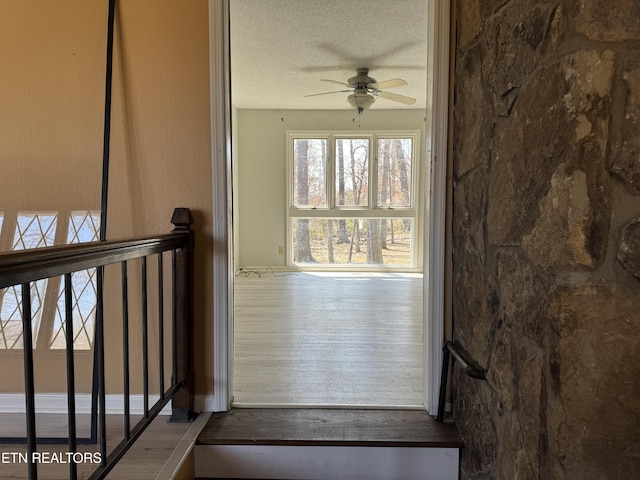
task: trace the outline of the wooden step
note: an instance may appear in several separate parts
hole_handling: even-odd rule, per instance
[[[195,449],[196,477],[201,478],[313,479],[335,478],[355,479],[458,479],[458,449],[462,447],[462,443],[453,425],[438,423],[424,411],[404,410],[281,409],[234,409],[229,412],[213,414],[198,438]]]
[[[234,445],[251,444],[255,445],[378,446],[410,446],[460,448],[462,443],[453,425],[437,422],[424,411],[409,410],[290,409],[233,409],[228,412],[212,414],[207,424],[199,436],[196,445]]]

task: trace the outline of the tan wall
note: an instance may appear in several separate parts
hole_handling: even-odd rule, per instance
[[[211,204],[208,37],[208,1],[140,0],[119,3],[116,22],[108,239],[169,231],[173,207],[188,207],[193,210],[196,234],[196,356],[198,393],[209,393],[212,383],[212,358],[206,342],[212,337]],[[107,13],[107,2],[15,0],[0,0],[0,70],[0,173],[0,212],[47,210],[63,212],[76,209],[99,209],[101,168]],[[38,391],[63,391],[61,363],[51,357],[61,355],[38,352]],[[12,352],[2,352],[3,371],[0,381],[2,391],[22,390],[21,360]],[[120,352],[107,350],[116,377]]]

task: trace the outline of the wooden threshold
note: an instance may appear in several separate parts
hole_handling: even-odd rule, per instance
[[[437,422],[424,411],[403,410],[313,409],[233,409],[227,412],[213,414],[196,441],[196,445],[275,445],[407,447],[462,448],[462,442],[454,426],[450,424]]]

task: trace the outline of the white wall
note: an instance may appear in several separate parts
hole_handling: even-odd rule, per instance
[[[361,120],[361,128],[354,119],[353,111],[345,110],[320,111],[284,110],[237,110],[234,133],[236,152],[234,156],[234,178],[237,188],[234,194],[234,225],[236,242],[235,265],[285,267],[285,255],[279,254],[279,246],[286,245],[286,132],[293,130],[421,130],[425,134],[425,110],[372,110],[365,112]],[[425,142],[421,140],[421,175],[423,179],[427,170],[425,163]]]

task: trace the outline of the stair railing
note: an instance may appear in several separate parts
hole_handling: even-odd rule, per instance
[[[31,297],[31,284],[38,280],[62,275],[65,287],[65,306],[68,436],[68,450],[73,454],[77,449],[74,360],[73,305],[71,281],[73,273],[93,268],[97,269],[95,332],[94,347],[96,351],[98,436],[100,466],[90,475],[89,480],[104,479],[107,475],[164,407],[171,401],[171,422],[188,422],[194,418],[193,330],[193,232],[190,227],[193,222],[189,208],[174,209],[172,220],[175,228],[168,234],[117,241],[94,242],[4,253],[0,253],[0,288],[20,286],[21,292],[26,420],[27,470],[29,480],[37,479],[37,445],[41,440],[37,437],[35,399]],[[111,451],[107,451],[104,328],[104,272],[105,266],[121,263],[123,350],[123,376],[124,422],[122,439]],[[143,418],[132,426],[130,420],[129,366],[131,353],[129,348],[128,333],[129,329],[128,262],[135,259],[141,259],[141,284],[143,396]],[[149,347],[147,261],[157,255],[158,269],[158,352],[159,400],[149,406]],[[165,389],[164,317],[163,252],[171,252],[171,299],[172,303],[171,336],[172,373],[170,385]],[[69,461],[69,479],[77,479],[77,463]],[[112,329],[118,326],[110,317],[107,327]]]
[[[436,420],[440,422],[444,422],[444,414],[448,381],[448,374],[451,362],[457,360],[464,370],[467,375],[473,378],[481,380],[486,380],[486,370],[478,365],[475,361],[470,360],[468,353],[457,343],[446,341],[443,350],[443,357],[439,397],[438,410]]]

